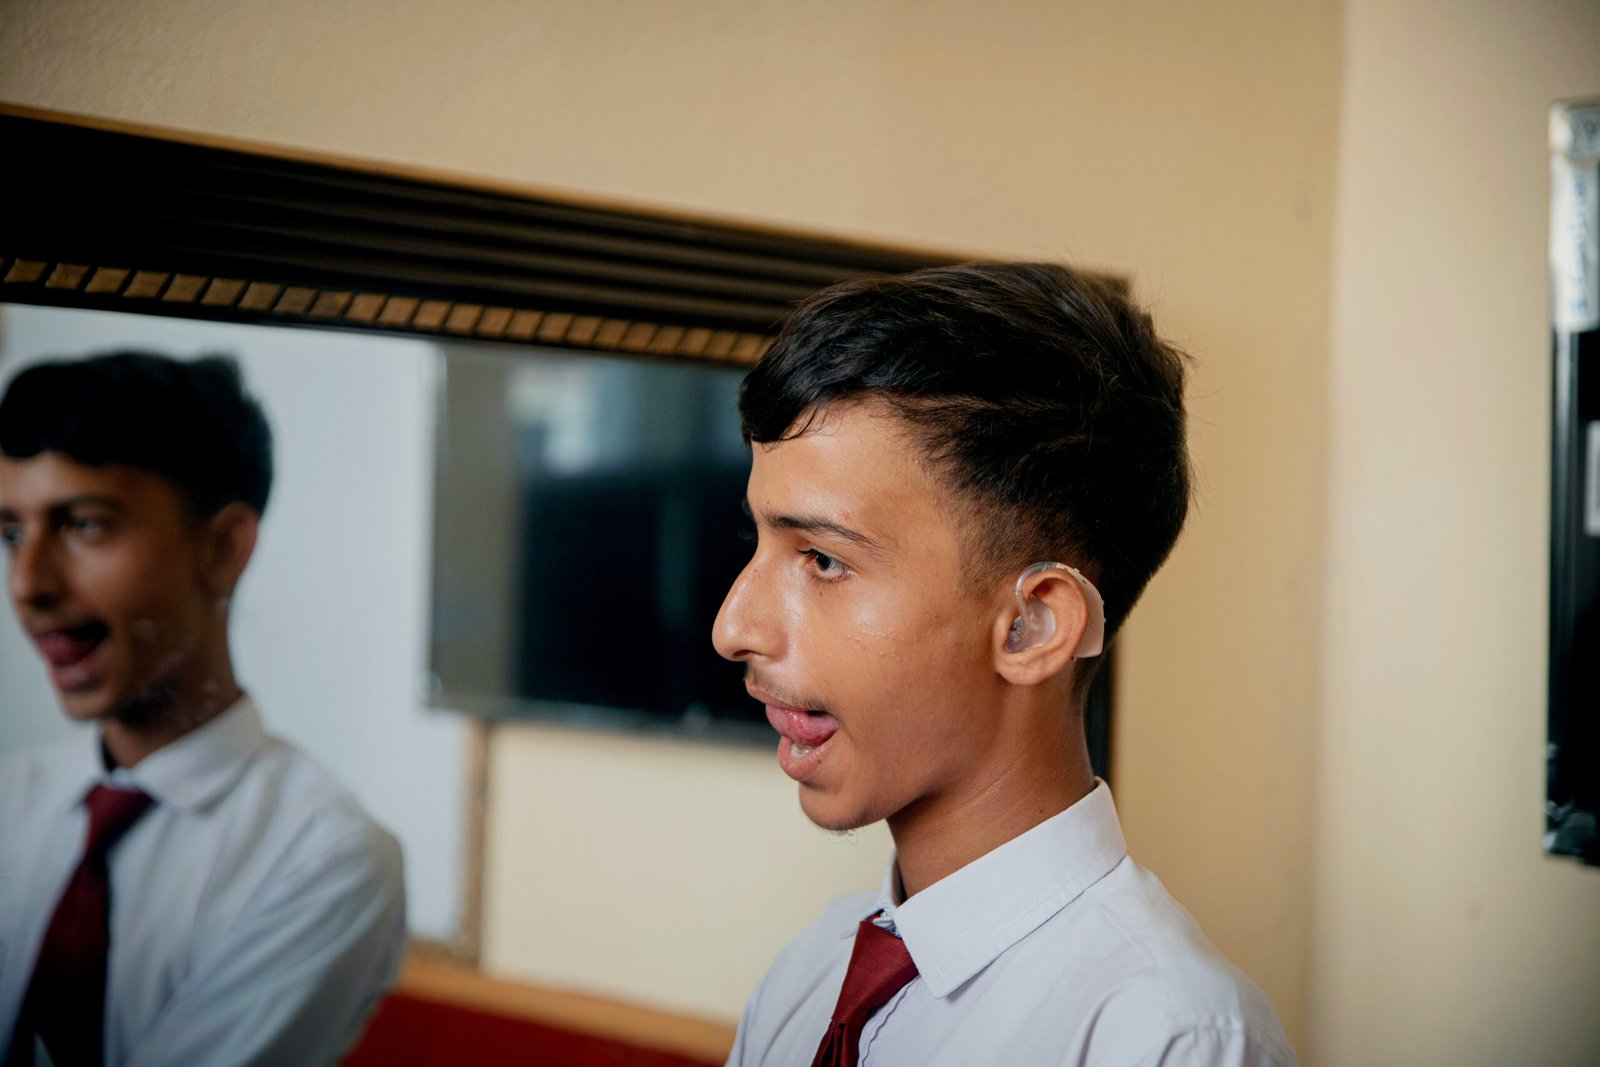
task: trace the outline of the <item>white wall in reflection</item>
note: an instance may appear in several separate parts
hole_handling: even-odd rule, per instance
[[[404,846],[412,931],[424,937],[449,938],[457,929],[462,901],[464,725],[454,715],[426,709],[418,688],[426,668],[433,392],[438,353],[432,343],[403,338],[8,305],[0,309],[0,387],[27,362],[132,347],[183,357],[219,352],[239,358],[248,386],[264,405],[274,433],[276,476],[257,551],[235,601],[231,643],[241,684],[255,697],[269,729],[314,755],[356,793],[376,819],[396,833]],[[8,606],[0,614],[0,751],[69,732],[37,657]]]

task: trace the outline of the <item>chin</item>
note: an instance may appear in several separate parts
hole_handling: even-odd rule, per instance
[[[800,786],[800,805],[803,812],[812,823],[821,829],[837,833],[843,833],[863,828],[879,821],[885,816],[858,802],[852,805],[845,798],[831,797],[807,786]]]
[[[134,722],[147,716],[153,697],[160,691],[155,687],[142,687],[113,682],[78,692],[57,692],[58,699],[66,715],[74,721],[85,722],[107,721]]]
[[[90,722],[102,720],[111,717],[117,704],[99,692],[79,693],[58,693],[58,700],[67,717],[77,722]]]

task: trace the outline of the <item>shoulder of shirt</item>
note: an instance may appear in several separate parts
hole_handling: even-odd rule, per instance
[[[239,862],[248,864],[257,899],[300,896],[308,887],[338,884],[361,887],[362,892],[399,895],[403,878],[400,846],[393,836],[372,819],[351,792],[313,758],[279,737],[262,734],[224,792],[198,806],[179,810],[176,817],[209,825],[230,839],[245,834],[251,843]],[[323,899],[316,893],[306,899]]]
[[[1155,1046],[1181,1035],[1211,1031],[1238,1032],[1285,1064],[1295,1062],[1270,1001],[1255,983],[1211,944],[1189,913],[1175,900],[1154,874],[1125,857],[1112,872],[1086,892],[1080,904],[1086,911],[1084,918],[1100,925],[1105,936],[1092,939],[1101,957],[1091,963],[1103,990],[1096,1027],[1138,1036]]]
[[[296,868],[322,869],[327,864],[360,864],[385,881],[400,879],[400,845],[392,834],[372,819],[352,793],[317,761],[287,741],[268,735],[221,802],[223,809],[239,803],[285,824],[287,851],[279,857],[285,875],[292,875]],[[76,777],[85,760],[84,748],[91,743],[81,732],[0,754],[0,810],[9,822],[55,803],[69,804],[66,791],[76,788]]]
[[[392,834],[373,820],[354,795],[315,759],[287,741],[269,735],[240,786],[264,790],[283,818],[299,821],[306,852],[343,845],[344,849],[398,855],[399,845]]]

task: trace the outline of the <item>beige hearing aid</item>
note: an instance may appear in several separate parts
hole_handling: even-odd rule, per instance
[[[1105,623],[1104,603],[1100,593],[1076,568],[1057,562],[1039,562],[1026,567],[1017,579],[1015,590],[1018,616],[1011,626],[1005,645],[1007,652],[1019,652],[1036,646],[1050,639],[1055,633],[1056,623],[1054,614],[1042,600],[1025,596],[1024,585],[1030,578],[1050,570],[1059,569],[1071,575],[1082,588],[1088,608],[1088,622],[1073,657],[1078,659],[1094,657],[1103,652]]]

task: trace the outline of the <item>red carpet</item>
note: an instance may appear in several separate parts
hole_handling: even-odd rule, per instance
[[[362,1040],[344,1062],[347,1067],[547,1067],[700,1067],[715,1062],[629,1044],[597,1036],[398,994],[390,994],[373,1017]]]

